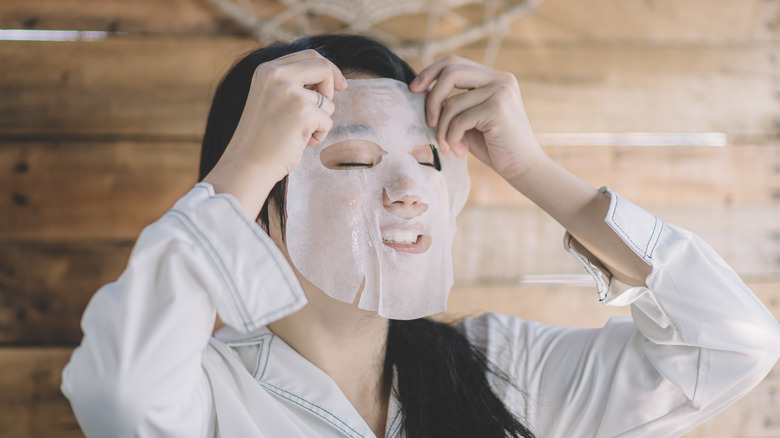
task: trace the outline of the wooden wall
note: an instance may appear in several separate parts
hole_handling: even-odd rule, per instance
[[[66,402],[58,390],[60,371],[80,337],[79,317],[94,290],[119,276],[138,232],[168,209],[195,182],[199,147],[210,96],[225,69],[241,54],[257,45],[204,0],[89,1],[85,0],[4,0],[0,5],[0,28],[102,30],[126,33],[100,42],[0,42],[0,405],[0,430],[8,437],[82,436]],[[544,0],[536,14],[517,21],[504,42],[495,66],[516,73],[532,123],[538,132],[713,131],[728,133],[730,144],[724,148],[547,147],[548,154],[596,186],[607,185],[665,219],[698,232],[734,266],[777,317],[780,310],[780,0]],[[564,325],[595,326],[626,310],[601,307],[592,288],[534,283],[540,274],[584,274],[562,249],[562,229],[478,163],[471,162],[473,185],[470,201],[459,220],[459,236],[455,246],[457,276],[449,317],[494,310]],[[692,437],[780,437],[780,367],[775,371],[742,401],[687,436]],[[417,16],[385,23],[383,30],[414,37],[424,25]],[[485,46],[476,44],[457,53],[480,60]]]

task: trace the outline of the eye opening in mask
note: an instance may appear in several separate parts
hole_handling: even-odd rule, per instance
[[[324,148],[320,153],[320,161],[326,168],[334,170],[340,170],[363,169],[375,167],[381,162],[382,156],[388,152],[375,143],[365,140],[359,140],[351,139],[335,143]]]

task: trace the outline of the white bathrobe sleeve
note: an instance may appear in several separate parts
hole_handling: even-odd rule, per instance
[[[691,232],[663,222],[605,188],[612,199],[606,220],[608,224],[635,253],[653,267],[646,281],[647,287],[627,287],[616,280],[591,254],[567,234],[565,245],[596,279],[601,301],[608,305],[630,305],[632,317],[613,318],[601,329],[564,328],[493,314],[463,322],[463,330],[509,378],[515,387],[494,378],[496,389],[508,405],[542,437],[676,437],[702,423],[743,396],[766,376],[780,356],[780,324],[730,267],[705,243]]]
[[[209,184],[199,183],[159,220],[145,229],[137,240],[126,269],[117,281],[103,286],[91,300],[82,319],[83,339],[63,372],[62,390],[70,402],[81,427],[88,437],[205,437],[212,416],[208,383],[202,365],[205,350],[211,336],[217,311],[226,324],[241,332],[249,332],[300,309],[305,303],[305,298],[294,274],[278,248],[230,195],[216,195]]]

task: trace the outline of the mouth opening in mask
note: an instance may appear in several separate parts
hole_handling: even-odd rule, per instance
[[[402,252],[414,254],[421,254],[426,252],[430,247],[432,243],[432,237],[427,235],[417,234],[408,235],[403,233],[399,234],[394,233],[388,235],[382,234],[382,243],[387,246],[399,252]]]

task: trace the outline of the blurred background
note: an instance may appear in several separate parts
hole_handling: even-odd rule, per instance
[[[93,292],[121,274],[138,233],[172,206],[196,182],[200,143],[211,96],[220,78],[241,55],[272,40],[322,32],[349,31],[373,36],[398,50],[417,69],[451,52],[516,74],[531,121],[549,155],[595,186],[607,185],[665,220],[691,229],[708,241],[740,274],[775,315],[780,315],[780,0],[578,0],[494,1],[322,0],[3,0],[0,4],[0,435],[7,437],[83,437],[59,386],[61,369],[81,337],[79,318]],[[556,324],[598,328],[612,315],[628,315],[628,309],[603,306],[583,269],[562,249],[562,228],[473,159],[470,201],[458,220],[459,234],[455,246],[456,282],[446,319],[496,311]],[[780,368],[776,368],[751,394],[686,437],[780,437]]]

